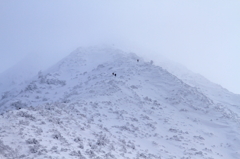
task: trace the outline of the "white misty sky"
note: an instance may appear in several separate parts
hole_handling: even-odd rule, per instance
[[[28,55],[34,56],[39,54],[46,59],[41,61],[47,65],[51,62],[55,62],[68,54],[80,46],[104,44],[114,45],[120,48],[128,49],[132,51],[147,50],[144,56],[151,58],[161,54],[184,65],[191,70],[204,76],[215,83],[219,84],[233,92],[240,94],[240,28],[240,0],[234,0],[229,1],[223,0],[186,0],[182,1],[176,0],[98,0],[94,1],[74,0],[43,0],[39,1],[25,0],[18,1],[12,0],[1,0],[0,5],[0,72],[3,72]]]

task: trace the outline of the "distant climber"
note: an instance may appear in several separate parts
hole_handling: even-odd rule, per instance
[[[139,62],[139,59],[137,59],[137,62]]]
[[[114,76],[116,76],[116,74],[114,73],[111,74]]]

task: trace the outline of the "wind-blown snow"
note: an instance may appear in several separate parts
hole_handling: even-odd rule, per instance
[[[231,158],[236,159],[240,158],[239,111],[240,103],[236,95],[229,93],[223,102],[221,97],[227,95],[225,90],[207,86],[212,84],[206,80],[203,85],[196,79],[197,84],[189,83],[177,74],[173,75],[163,68],[146,61],[134,54],[130,54],[113,48],[96,48],[92,47],[78,49],[49,69],[39,73],[26,84],[22,85],[17,89],[3,93],[0,102],[0,157],[11,158],[69,158],[118,159],[122,158],[137,159],[222,159]],[[221,96],[215,96],[217,91]],[[111,74],[116,72],[116,76]]]

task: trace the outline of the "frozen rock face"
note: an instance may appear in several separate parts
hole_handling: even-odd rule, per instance
[[[236,159],[240,158],[239,111],[240,102],[233,106],[229,105],[227,109],[225,105],[208,94],[192,85],[181,80],[163,68],[146,61],[134,54],[130,54],[113,48],[79,48],[52,67],[32,78],[26,83],[13,90],[6,91],[2,94],[0,102],[0,158],[50,158],[113,159],[163,159],[167,158],[194,159],[221,159],[231,158]]]

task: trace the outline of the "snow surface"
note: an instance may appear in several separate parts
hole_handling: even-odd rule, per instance
[[[96,159],[215,159],[240,159],[240,117],[240,105],[239,96],[232,93],[183,68],[178,71],[172,66],[162,63],[161,67],[148,62],[132,53],[126,53],[120,50],[112,48],[101,48],[91,47],[89,48],[79,48],[52,67],[45,71],[39,72],[36,76],[26,79],[27,82],[21,82],[12,89],[2,91],[0,103],[0,158],[51,158],[61,159],[65,158]],[[4,82],[0,88],[3,90]],[[111,75],[116,72],[116,76]]]

